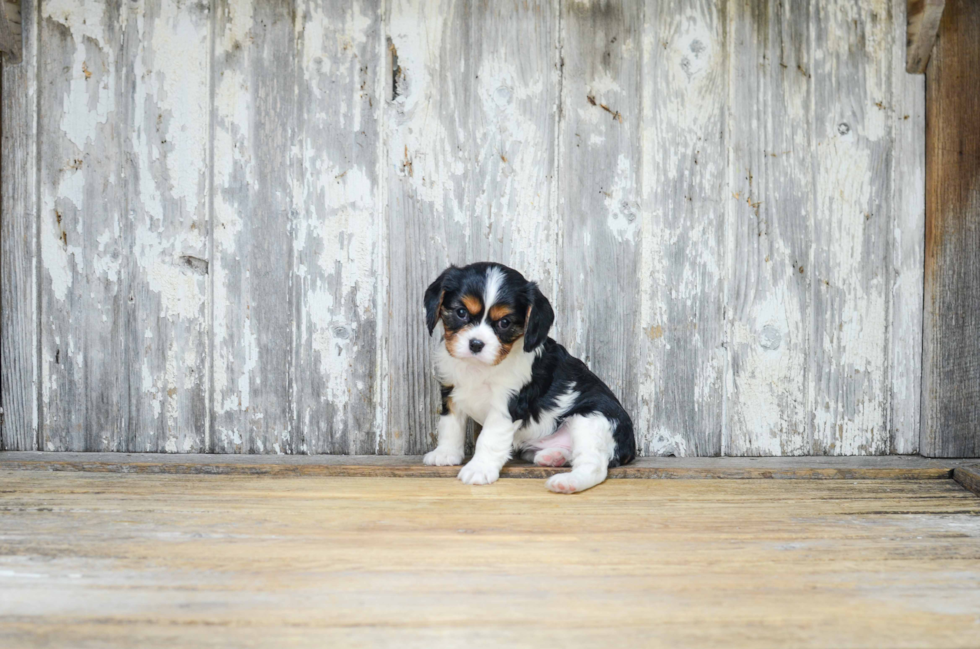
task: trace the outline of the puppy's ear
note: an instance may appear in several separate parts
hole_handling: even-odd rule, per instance
[[[451,266],[440,274],[438,278],[426,289],[424,296],[424,303],[426,315],[426,322],[430,335],[432,334],[439,318],[443,298],[446,288],[445,284],[458,270],[456,266]]]
[[[532,351],[546,340],[549,331],[554,321],[554,312],[548,300],[541,292],[536,283],[530,282],[528,286],[528,296],[530,304],[525,325],[524,342],[524,352]]]

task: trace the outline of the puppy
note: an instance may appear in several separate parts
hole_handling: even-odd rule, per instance
[[[502,467],[515,451],[539,466],[560,467],[570,463],[573,471],[550,476],[546,486],[556,493],[576,493],[605,481],[608,468],[631,462],[636,455],[632,421],[610,389],[577,359],[547,335],[554,320],[553,307],[535,284],[513,269],[494,263],[478,263],[463,267],[450,266],[425,290],[424,303],[429,334],[441,323],[442,337],[435,353],[436,373],[442,385],[442,409],[438,427],[438,445],[423,460],[426,465],[459,465],[463,458],[466,417],[483,425],[473,458],[459,471],[458,478],[466,484],[490,484],[497,480]]]

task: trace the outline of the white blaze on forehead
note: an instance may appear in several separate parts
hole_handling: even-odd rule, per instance
[[[484,297],[484,322],[487,319],[490,308],[496,303],[497,297],[504,280],[503,272],[497,267],[492,266],[487,271],[487,276]]]

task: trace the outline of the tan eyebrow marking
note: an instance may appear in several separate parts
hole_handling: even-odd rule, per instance
[[[490,319],[495,320],[499,320],[514,313],[513,309],[509,305],[499,304],[492,307],[489,312]]]
[[[479,299],[471,295],[466,295],[461,298],[461,300],[468,312],[472,315],[476,315],[482,310],[482,304]]]

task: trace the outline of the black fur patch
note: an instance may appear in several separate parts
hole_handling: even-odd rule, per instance
[[[442,402],[442,406],[441,415],[446,415],[450,414],[450,407],[449,405],[454,386],[441,385],[440,389]]]
[[[630,417],[607,385],[592,373],[582,361],[570,355],[565,348],[550,338],[546,338],[539,356],[533,362],[531,381],[512,397],[509,403],[509,412],[513,421],[538,422],[544,413],[556,408],[559,397],[571,390],[579,394],[570,409],[556,421],[556,430],[566,418],[576,415],[603,414],[613,425],[614,455],[609,464],[610,468],[631,462],[636,457],[636,449],[633,425]]]

